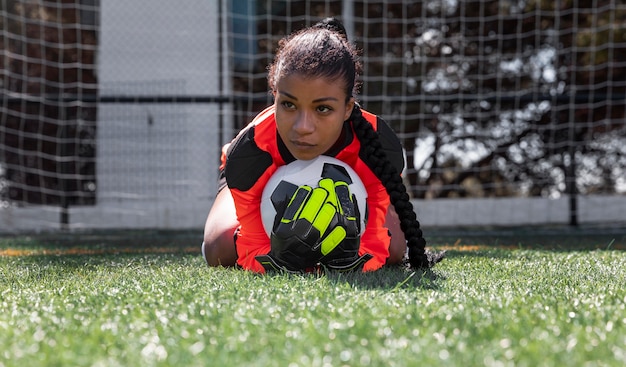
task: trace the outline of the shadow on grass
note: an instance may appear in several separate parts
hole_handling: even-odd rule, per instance
[[[446,279],[436,269],[420,270],[413,270],[403,266],[387,266],[379,270],[365,273],[359,272],[346,272],[324,271],[317,273],[308,273],[304,274],[298,273],[270,272],[263,275],[259,274],[260,277],[282,277],[286,276],[291,277],[309,277],[317,279],[325,278],[333,285],[341,286],[346,284],[355,289],[371,290],[374,289],[390,291],[394,291],[402,289],[438,289],[440,281]]]
[[[418,270],[409,269],[403,266],[388,266],[377,271],[364,273],[342,273],[330,272],[325,274],[331,283],[347,283],[352,287],[358,289],[377,289],[390,291],[394,291],[402,289],[414,289],[435,290],[439,288],[439,282],[446,279],[436,269]]]

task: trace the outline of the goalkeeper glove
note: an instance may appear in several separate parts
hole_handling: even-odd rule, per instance
[[[351,271],[361,269],[364,263],[372,258],[371,254],[358,255],[360,244],[360,215],[355,196],[351,194],[347,183],[326,178],[318,182],[319,187],[313,189],[309,186],[300,186],[292,196],[279,221],[275,221],[271,235],[271,250],[269,254],[255,257],[268,270],[280,270],[294,272],[315,266],[320,262],[330,269],[338,271]]]

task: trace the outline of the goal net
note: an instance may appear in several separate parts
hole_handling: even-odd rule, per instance
[[[361,49],[364,72],[359,100],[364,108],[383,117],[398,133],[406,150],[407,164],[404,177],[422,224],[433,226],[625,223],[626,213],[626,3],[615,0],[563,1],[557,2],[520,0],[330,1],[213,1],[191,0],[180,3],[164,0],[66,0],[58,1],[0,0],[0,230],[107,228],[202,228],[214,195],[220,146],[271,102],[265,75],[279,40],[287,34],[331,15],[342,20],[352,41]]]
[[[245,112],[236,122],[244,123],[264,104],[271,103],[266,91],[264,66],[270,62],[280,37],[328,16],[336,16],[345,23],[350,38],[361,49],[364,67],[363,86],[359,98],[364,108],[381,115],[401,137],[407,154],[406,180],[422,222],[431,225],[506,225],[564,223],[602,223],[623,222],[626,212],[626,125],[625,120],[626,92],[626,3],[618,1],[487,1],[428,0],[424,1],[312,1],[292,2],[260,1],[232,9],[233,28],[234,90],[241,97],[248,96]]]
[[[50,205],[93,205],[95,199],[96,177],[95,167],[96,103],[76,100],[77,96],[94,95],[97,90],[96,63],[97,36],[96,9],[92,6],[79,7],[67,1],[49,5],[41,5],[37,2],[2,1],[0,12],[0,51],[2,56],[0,85],[2,94],[0,134],[0,198],[5,202]]]

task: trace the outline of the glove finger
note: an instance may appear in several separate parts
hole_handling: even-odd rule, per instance
[[[335,183],[332,179],[328,178],[324,178],[320,180],[319,179],[318,185],[319,187],[324,189],[328,192],[328,196],[326,200],[327,203],[329,203],[337,208],[339,208],[339,204],[336,193],[335,187]]]
[[[337,223],[336,218],[336,208],[329,203],[325,203],[319,211],[317,215],[312,224],[319,232],[320,236],[324,236],[326,232],[331,225],[336,226]]]
[[[281,181],[274,190],[270,198],[272,204],[276,211],[276,221],[279,220],[283,217],[285,210],[299,187],[298,186],[286,181]]]
[[[345,239],[346,235],[346,230],[342,227],[338,226],[333,229],[324,239],[321,243],[320,251],[324,257],[327,255],[333,250]]]
[[[304,219],[311,223],[313,223],[315,219],[325,202],[328,196],[328,191],[322,188],[314,188],[311,192],[298,217],[300,219]]]
[[[305,186],[300,186],[291,199],[285,211],[281,220],[282,223],[289,223],[293,221],[299,214],[302,210],[307,200],[310,195],[312,188],[308,186],[304,185]]]
[[[323,228],[323,230],[313,231],[313,228],[318,229],[314,225],[315,220],[325,202],[328,192],[322,188],[316,188],[311,191],[306,200],[306,201],[298,212],[296,217],[285,223],[290,223],[290,230],[302,239],[308,239],[307,242],[312,245],[317,242],[326,228]]]
[[[341,213],[351,220],[356,220],[356,215],[355,204],[352,197],[351,197],[349,188],[347,183],[340,181],[335,183],[335,192],[338,200],[340,211]]]
[[[354,194],[351,194],[348,184],[344,182],[336,182],[335,190],[340,206],[340,210],[343,216],[341,223],[346,229],[348,237],[353,237],[359,235],[361,231],[360,212],[358,208],[356,197]]]

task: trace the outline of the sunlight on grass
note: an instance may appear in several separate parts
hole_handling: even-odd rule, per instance
[[[143,254],[0,257],[0,366],[53,365],[80,365],[203,366],[207,365],[374,366],[444,365],[531,366],[596,365],[619,366],[626,364],[626,276],[623,270],[626,254],[620,251],[579,251],[488,250],[472,252],[453,252],[431,272],[412,272],[400,267],[367,274],[281,275],[260,276],[236,269],[208,268],[197,254]]]

